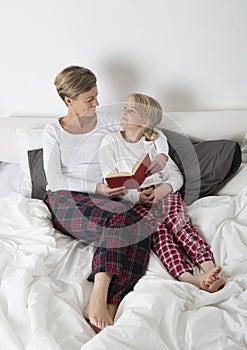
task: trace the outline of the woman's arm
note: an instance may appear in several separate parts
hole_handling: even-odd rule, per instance
[[[97,184],[98,183],[87,181],[84,179],[79,178],[75,178],[67,176],[62,173],[61,159],[61,155],[59,141],[57,134],[55,130],[54,126],[49,125],[44,129],[43,136],[43,150],[44,166],[47,182],[48,182],[47,189],[50,189],[51,191],[66,190],[74,191],[91,193],[95,193]]]

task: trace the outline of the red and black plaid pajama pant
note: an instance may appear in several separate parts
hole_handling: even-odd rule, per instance
[[[193,264],[198,266],[206,261],[213,261],[213,255],[208,245],[199,234],[198,230],[194,228],[191,222],[186,205],[183,201],[180,192],[175,192],[177,193],[169,194],[149,209],[145,207],[139,208],[133,207],[133,210],[142,218],[146,217],[151,222],[153,222],[153,230],[151,247],[168,271],[173,277],[178,278],[182,273],[187,272],[193,273]],[[159,226],[157,227],[157,222]]]
[[[93,281],[94,275],[98,272],[108,272],[114,274],[108,290],[108,303],[118,304],[128,292],[132,290],[137,281],[145,274],[149,260],[151,240],[150,232],[150,228],[144,225],[140,217],[124,204],[98,195],[90,195],[83,193],[62,190],[54,192],[48,191],[45,197],[45,201],[49,208],[52,215],[52,220],[55,228],[61,232],[83,241],[89,244],[94,244],[96,248],[93,258],[92,267],[92,273],[89,277],[89,281]]]

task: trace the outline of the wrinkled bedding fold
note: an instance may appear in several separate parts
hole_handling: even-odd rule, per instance
[[[184,350],[195,349],[206,350],[211,349],[234,350],[247,349],[247,187],[237,196],[214,196],[200,199],[194,203],[189,208],[193,223],[203,232],[203,236],[210,244],[215,256],[217,264],[223,267],[222,275],[227,279],[226,287],[216,293],[210,294],[191,285],[174,280],[165,270],[156,256],[152,252],[147,273],[136,285],[134,291],[128,294],[121,303],[117,313],[115,325],[105,329],[96,336],[83,317],[82,312],[89,299],[92,288],[92,284],[86,280],[90,273],[93,248],[63,235],[54,229],[50,220],[50,214],[46,206],[41,200],[27,199],[16,193],[0,199],[0,326],[1,336],[0,349],[23,350],[93,350],[98,349],[117,350]]]

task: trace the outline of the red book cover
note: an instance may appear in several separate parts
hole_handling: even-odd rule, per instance
[[[138,161],[137,161],[133,168],[131,173],[125,172],[114,173],[107,175],[105,179],[107,183],[110,188],[122,187],[123,186],[129,189],[138,189],[148,175],[146,171],[150,164],[151,164],[151,160],[149,154],[147,153]]]

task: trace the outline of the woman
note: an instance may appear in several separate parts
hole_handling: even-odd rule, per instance
[[[67,114],[46,126],[43,136],[44,164],[48,184],[45,200],[52,214],[52,218],[55,228],[66,234],[82,240],[87,243],[97,246],[93,257],[92,268],[92,273],[88,280],[95,282],[89,303],[84,311],[84,315],[96,332],[101,330],[108,325],[112,325],[118,305],[125,295],[132,289],[138,280],[145,273],[149,259],[150,243],[150,234],[148,226],[143,224],[139,217],[127,206],[121,202],[109,200],[112,198],[117,198],[123,194],[124,187],[112,189],[103,183],[98,156],[101,141],[106,134],[119,129],[119,124],[109,115],[96,113],[96,108],[99,104],[97,99],[98,93],[95,74],[88,69],[78,66],[70,66],[61,71],[56,77],[55,84],[58,94],[65,103],[67,108]],[[151,164],[150,171],[155,172],[164,166],[167,158],[165,154],[159,154]],[[166,146],[166,142],[161,141],[156,147]]]
[[[178,191],[183,183],[182,175],[175,163],[169,158],[165,169],[146,178],[138,190],[131,189],[123,196],[123,200],[141,204],[143,208],[142,212],[135,204],[132,209],[138,214],[153,222],[152,248],[171,275],[180,281],[190,283],[201,289],[210,292],[216,292],[226,283],[220,276],[221,267],[215,267],[213,255],[208,245],[199,234],[192,224],[185,204]],[[100,161],[104,178],[110,173],[122,172],[126,169],[130,169],[144,153],[148,153],[151,158],[157,154],[155,142],[160,136],[153,128],[160,123],[162,116],[162,109],[159,103],[151,97],[146,95],[136,93],[129,96],[121,114],[122,130],[105,136],[102,142],[100,152]],[[202,273],[193,275],[193,264],[200,267]]]

